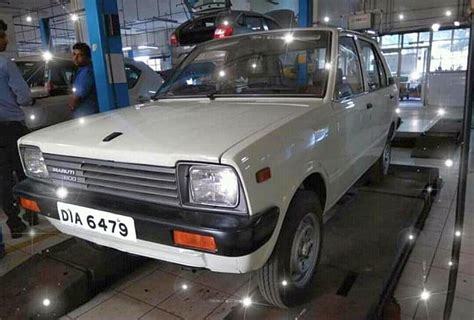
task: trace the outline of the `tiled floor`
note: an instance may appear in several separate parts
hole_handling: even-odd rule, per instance
[[[194,272],[184,271],[176,265],[155,261],[151,261],[77,309],[62,318],[65,319],[188,319],[222,319],[247,295],[256,288],[254,274],[240,275],[217,274],[206,271]],[[419,235],[414,249],[396,290],[396,297],[402,308],[403,319],[441,319],[446,295],[451,247],[454,234],[454,222],[458,159],[454,159],[454,166],[448,169],[442,160],[418,159],[410,157],[410,150],[402,149],[393,149],[393,163],[400,164],[434,166],[439,167],[445,185],[435,200],[429,217],[423,230]],[[474,319],[474,206],[469,206],[466,213],[465,226],[462,236],[462,255],[459,264],[459,273],[452,319]],[[2,225],[8,254],[0,261],[0,276],[43,249],[67,239],[65,235],[60,234],[44,220],[36,228],[27,230],[25,236],[19,239],[12,240],[5,225],[5,216],[0,212],[0,221]],[[432,294],[427,301],[421,301],[420,295],[424,288]],[[417,117],[417,111],[411,110],[404,110],[406,118]]]
[[[402,149],[394,149],[392,163],[402,164],[435,166],[440,168],[440,173],[444,182],[443,188],[435,200],[434,204],[423,230],[417,240],[415,246],[398,285],[395,295],[402,308],[402,319],[442,319],[444,310],[450,269],[451,251],[454,235],[454,221],[456,209],[456,196],[459,158],[453,159],[454,165],[450,168],[446,167],[444,160],[410,158],[410,150]],[[459,272],[455,295],[455,301],[451,319],[474,319],[474,210],[465,211],[465,223],[462,238],[461,256],[458,268]],[[402,114],[411,122],[416,119],[418,113],[412,110],[402,109]],[[427,290],[431,294],[428,300],[424,301],[421,297],[422,290]],[[459,116],[460,108],[451,111],[453,117]]]

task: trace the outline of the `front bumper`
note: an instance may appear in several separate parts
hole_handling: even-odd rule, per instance
[[[70,189],[66,199],[59,199],[56,195],[56,186],[30,179],[26,179],[18,184],[14,189],[14,194],[37,202],[41,211],[60,231],[124,251],[178,263],[189,265],[206,267],[212,270],[216,268],[200,263],[187,262],[182,256],[171,260],[168,255],[184,253],[194,256],[202,255],[202,258],[217,257],[233,258],[251,255],[266,244],[272,235],[278,221],[279,209],[274,207],[253,216],[243,215],[234,215],[209,211],[201,211],[164,206],[81,190]],[[137,244],[142,250],[135,245],[109,238],[97,234],[61,224],[58,213],[57,205],[58,201],[132,217],[135,223]],[[174,230],[187,231],[213,236],[217,245],[217,253],[206,253],[179,247],[174,244],[172,235]],[[161,256],[157,253],[162,249],[167,252]],[[147,250],[152,248],[156,250]]]

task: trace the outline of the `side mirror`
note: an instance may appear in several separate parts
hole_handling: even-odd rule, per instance
[[[395,78],[393,77],[389,77],[388,81],[389,85],[395,85],[396,83]]]

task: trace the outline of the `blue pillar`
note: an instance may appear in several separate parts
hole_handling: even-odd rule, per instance
[[[100,112],[111,110],[129,105],[128,87],[125,74],[118,11],[117,0],[84,0],[89,38],[92,54],[92,59]]]
[[[313,23],[313,0],[299,0],[298,19],[298,23],[299,27],[311,27]]]
[[[133,59],[135,57],[133,48],[127,52],[127,54],[128,58]]]
[[[49,24],[49,18],[42,18],[39,20],[39,24],[41,41],[43,49],[49,51],[51,46],[51,32]]]

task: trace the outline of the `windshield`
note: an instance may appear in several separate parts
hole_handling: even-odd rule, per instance
[[[194,50],[178,68],[169,82],[162,87],[157,94],[157,98],[185,96],[213,96],[217,94],[230,95],[274,95],[324,97],[326,90],[328,75],[326,66],[330,61],[330,31],[312,31],[287,32],[274,32],[262,34],[254,34],[243,37],[224,39],[207,43]]]
[[[36,61],[16,61],[16,65],[17,65],[24,79],[28,84],[28,85],[33,87],[38,86],[44,86],[44,62]]]

